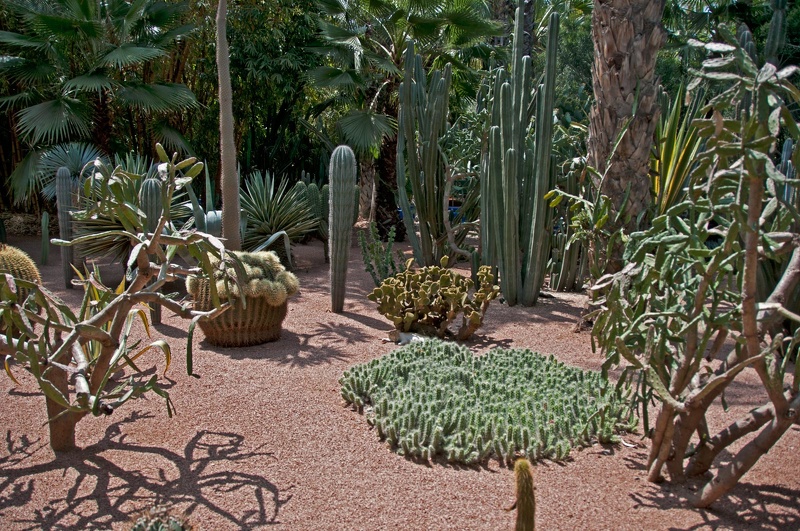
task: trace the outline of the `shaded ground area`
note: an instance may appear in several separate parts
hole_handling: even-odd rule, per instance
[[[165,382],[178,412],[169,420],[163,400],[153,396],[128,403],[110,417],[84,419],[77,429],[82,452],[54,459],[48,445],[43,398],[34,393],[33,380],[17,370],[22,386],[0,377],[0,521],[2,529],[123,529],[132,514],[154,502],[169,502],[186,511],[197,528],[210,530],[243,529],[513,529],[513,513],[504,510],[513,502],[513,472],[493,462],[475,468],[417,464],[392,453],[360,415],[345,407],[338,393],[338,379],[349,366],[378,357],[395,347],[381,342],[390,327],[364,295],[373,287],[357,248],[352,249],[344,314],[330,313],[328,274],[319,242],[296,248],[301,293],[292,300],[281,341],[243,349],[222,349],[206,344],[199,329],[194,338],[194,367],[200,378],[187,377],[183,357],[187,322],[166,315],[154,334],[172,343],[174,357]],[[685,497],[691,487],[656,486],[645,481],[646,447],[638,434],[624,438],[629,445],[595,446],[575,452],[566,463],[542,462],[535,467],[539,529],[654,529],[800,529],[800,429],[796,426],[745,478],[732,494],[705,511],[686,508]],[[584,300],[578,295],[555,294],[532,309],[491,305],[486,323],[468,345],[479,352],[495,346],[531,348],[585,368],[599,368],[602,358],[591,351],[589,334],[572,332]],[[755,374],[747,374],[730,395],[731,409],[720,421],[734,418],[763,400]],[[46,286],[74,305],[80,301],[81,290],[64,290],[56,247],[42,271]],[[39,238],[10,237],[38,260]],[[117,266],[103,268],[106,283],[119,282],[121,269]],[[140,364],[163,372],[164,360],[155,354]]]

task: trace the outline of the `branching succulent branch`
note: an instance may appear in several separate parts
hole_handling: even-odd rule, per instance
[[[153,232],[147,231],[147,220],[119,194],[121,181],[140,177],[122,172],[119,168],[111,169],[98,162],[95,166],[90,186],[95,203],[80,214],[87,218],[103,214],[110,214],[124,221],[125,231],[133,246],[128,263],[130,283],[115,290],[103,285],[96,271],[80,277],[86,293],[77,313],[42,286],[5,275],[0,283],[0,317],[7,327],[13,323],[18,335],[0,335],[0,350],[7,375],[16,382],[12,369],[13,365],[20,365],[33,375],[46,398],[52,446],[56,452],[75,449],[75,425],[87,414],[110,414],[127,401],[152,391],[166,400],[168,414],[173,414],[169,394],[158,385],[157,375],[145,380],[133,361],[149,349],[161,349],[168,369],[171,359],[171,349],[165,341],[157,340],[144,347],[130,338],[134,322],[140,320],[150,335],[145,305],[163,306],[182,318],[196,321],[213,318],[228,309],[230,303],[221,301],[212,287],[215,308],[204,312],[193,310],[190,302],[174,300],[158,291],[165,282],[181,278],[188,274],[212,273],[210,257],[223,261],[227,252],[217,238],[198,232],[175,231],[169,221],[167,207]],[[175,192],[186,185],[202,170],[203,164],[190,159],[178,162],[175,155],[170,160],[159,144],[157,149],[162,160],[160,172],[163,205],[170,205]],[[180,247],[199,262],[197,267],[180,266],[170,262]],[[131,370],[131,377],[113,389],[109,384],[111,374],[123,368]],[[187,366],[191,375],[192,324],[187,339]],[[85,241],[106,236],[101,233],[79,239]],[[61,245],[72,245],[76,242],[54,240]]]

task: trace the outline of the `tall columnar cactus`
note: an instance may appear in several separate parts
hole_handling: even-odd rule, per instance
[[[331,295],[332,311],[336,313],[342,312],[344,303],[346,278],[353,221],[353,213],[356,208],[357,196],[352,192],[357,180],[356,158],[352,150],[347,146],[338,146],[331,156],[329,172],[330,188],[330,195],[329,242]]]
[[[551,161],[553,114],[559,18],[557,13],[552,14],[549,21],[547,52],[543,83],[534,89],[531,57],[522,55],[523,15],[517,8],[511,71],[499,70],[496,75],[492,92],[491,121],[488,144],[483,153],[481,208],[482,262],[499,266],[501,290],[508,304],[535,305],[542,284],[549,251],[551,214],[543,196],[556,185]],[[532,118],[536,119],[533,138],[529,134]]]
[[[76,210],[81,186],[79,181],[73,178],[68,168],[60,167],[56,173],[56,193],[59,230],[59,239],[67,241],[71,241],[73,237],[71,211]],[[72,289],[74,251],[72,246],[61,246],[61,255],[62,268],[66,289]]]
[[[451,81],[451,69],[448,63],[443,71],[437,70],[432,73],[430,84],[426,83],[426,74],[422,64],[422,56],[414,54],[414,42],[409,41],[405,56],[405,78],[399,89],[400,106],[398,120],[397,165],[398,201],[416,262],[421,266],[435,266],[447,252],[447,238],[444,220],[445,202],[449,199],[445,195],[447,177],[445,163],[439,145],[439,140],[447,131],[449,92]],[[406,192],[406,180],[410,180],[419,226],[419,238],[415,232],[413,214]]]
[[[786,43],[786,18],[787,0],[771,0],[771,5],[773,13],[771,20],[764,51],[765,61],[771,63],[776,66],[779,66],[779,55]]]
[[[155,177],[145,178],[142,184],[139,193],[140,208],[145,213],[147,220],[146,230],[151,233],[156,230],[163,211],[164,211],[162,199],[162,183],[160,179]]]
[[[40,264],[44,266],[48,264],[49,256],[50,241],[49,226],[50,220],[48,211],[44,211],[42,214],[41,225],[41,236],[42,238],[41,243]]]
[[[516,488],[516,503],[517,515],[515,529],[517,531],[535,531],[535,491],[532,467],[529,461],[525,458],[516,460],[514,468]]]
[[[148,233],[154,233],[157,229],[161,217],[164,212],[162,196],[162,182],[160,178],[154,177],[144,179],[139,192],[139,201],[141,210],[145,213],[146,219],[146,229]],[[151,308],[151,320],[153,324],[161,324],[161,305],[153,305]]]

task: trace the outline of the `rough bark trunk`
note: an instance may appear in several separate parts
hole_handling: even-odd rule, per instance
[[[610,198],[612,211],[605,228],[612,232],[620,228],[630,232],[648,220],[639,217],[646,213],[651,202],[649,168],[653,136],[659,112],[657,101],[657,79],[654,72],[656,57],[665,39],[665,33],[661,25],[665,0],[595,0],[592,18],[592,29],[594,45],[593,84],[595,104],[591,110],[588,145],[589,162],[603,177],[600,182],[600,192]],[[605,273],[621,270],[622,245],[618,243],[606,258]],[[604,254],[607,242],[600,240],[598,250]],[[614,145],[621,132],[625,132],[615,152]]]
[[[47,415],[49,420],[48,424],[50,436],[50,445],[54,452],[64,452],[71,451],[76,449],[75,438],[75,428],[79,417],[71,413],[65,413],[65,408],[49,398],[46,398]],[[69,397],[69,392],[67,374],[64,370],[54,366],[50,366],[46,378],[52,383],[55,388],[59,390],[64,397]]]
[[[397,187],[396,168],[396,138],[385,138],[381,145],[379,158],[376,163],[376,198],[375,219],[380,237],[385,242],[391,228],[395,226],[395,241],[404,241],[406,232],[405,227],[399,216],[395,195]]]
[[[225,240],[225,247],[230,250],[241,250],[240,220],[239,178],[237,173],[232,102],[232,93],[229,63],[229,51],[226,33],[226,15],[227,9],[226,0],[220,0],[218,7],[216,19],[217,29],[217,47],[216,56],[219,80],[220,122],[220,139],[222,210],[222,235]]]

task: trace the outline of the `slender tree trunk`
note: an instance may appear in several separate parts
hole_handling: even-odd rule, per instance
[[[65,408],[49,398],[45,397],[46,404],[50,437],[50,445],[54,452],[64,452],[71,451],[76,449],[75,438],[75,428],[79,417],[72,413],[66,413]],[[63,370],[55,366],[50,366],[46,378],[52,383],[55,388],[59,390],[64,397],[69,397],[69,391],[67,373]]]
[[[217,31],[217,51],[216,55],[219,79],[220,123],[220,140],[222,207],[222,235],[225,240],[226,248],[230,250],[241,250],[240,221],[239,178],[237,173],[232,102],[232,93],[229,62],[229,51],[226,33],[226,13],[227,9],[226,0],[220,0],[216,17]]]
[[[658,80],[654,73],[656,58],[666,36],[661,24],[665,0],[595,0],[592,21],[592,29],[594,45],[593,84],[595,103],[591,111],[588,146],[589,163],[603,177],[600,182],[600,192],[610,198],[612,211],[605,228],[612,232],[621,228],[629,233],[647,222],[646,214],[651,202],[649,169],[653,135],[658,117],[657,90]],[[621,270],[622,244],[618,243],[606,259],[606,273]],[[621,133],[625,134],[614,152],[614,144]],[[607,242],[602,241],[597,243],[602,253],[605,249]]]
[[[395,241],[404,241],[406,232],[404,224],[400,219],[395,194],[397,189],[396,166],[396,138],[384,139],[381,145],[379,158],[376,164],[377,175],[375,176],[376,190],[376,200],[375,219],[380,237],[385,241],[391,228],[395,226]]]

